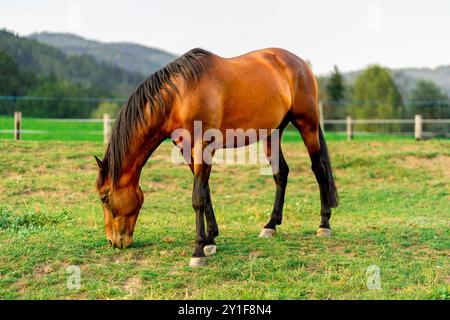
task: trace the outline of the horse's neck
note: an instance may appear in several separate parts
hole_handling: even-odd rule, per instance
[[[133,139],[133,141],[130,146],[130,149],[124,162],[122,168],[122,173],[128,176],[128,178],[136,183],[139,181],[141,171],[149,158],[164,140],[168,136],[164,129],[165,125],[163,117],[155,123],[148,125],[144,125],[139,131]]]

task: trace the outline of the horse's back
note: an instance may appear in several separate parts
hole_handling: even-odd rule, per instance
[[[274,129],[278,127],[292,106],[294,95],[294,74],[295,64],[301,64],[296,56],[286,50],[274,48],[255,51],[234,58],[223,58],[216,56],[214,66],[211,70],[210,78],[218,85],[216,89],[221,96],[220,106],[222,115],[220,127],[224,129],[230,128],[257,129]]]
[[[307,62],[291,52],[287,50],[279,48],[268,48],[266,49],[258,50],[229,60],[238,62],[240,68],[256,78],[255,86],[265,83],[272,88],[261,91],[261,97],[265,97],[273,103],[263,108],[266,112],[268,107],[283,111],[285,115],[289,113],[291,119],[308,119],[310,125],[315,126],[318,118],[317,101],[318,92],[316,79]],[[260,67],[260,72],[254,70],[252,62]],[[283,98],[276,100],[271,97],[277,95]],[[248,64],[252,67],[247,69],[241,64]],[[266,116],[270,117],[273,114],[269,112]]]
[[[270,130],[279,128],[288,114],[301,114],[301,107],[304,103],[299,103],[301,99],[311,100],[315,87],[315,80],[306,63],[300,58],[286,50],[277,48],[269,48],[248,53],[237,57],[225,58],[212,54],[205,65],[205,71],[195,91],[187,91],[178,113],[181,120],[177,122],[181,127],[185,125],[191,129],[189,124],[196,120],[201,120],[205,128],[207,127],[220,129],[224,134],[227,129],[253,129],[257,130],[262,129]]]

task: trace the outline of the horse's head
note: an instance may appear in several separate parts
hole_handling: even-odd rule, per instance
[[[133,234],[135,226],[144,198],[142,191],[138,184],[129,183],[117,186],[113,186],[112,181],[108,173],[107,164],[95,157],[99,168],[99,172],[97,178],[97,189],[103,208],[105,229],[107,239],[113,247],[124,248],[132,244],[133,240]]]

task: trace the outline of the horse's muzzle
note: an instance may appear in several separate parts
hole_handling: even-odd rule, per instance
[[[133,239],[132,236],[124,236],[126,237],[122,237],[112,238],[108,239],[109,244],[114,248],[116,248],[123,249],[128,247],[133,243]]]

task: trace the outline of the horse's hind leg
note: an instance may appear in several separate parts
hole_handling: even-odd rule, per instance
[[[301,117],[292,119],[293,125],[298,129],[304,141],[311,159],[312,169],[319,185],[321,204],[321,223],[317,235],[320,236],[327,236],[331,235],[331,227],[329,222],[331,215],[331,208],[337,207],[338,203],[338,198],[327,149],[323,133],[317,122],[317,117]]]
[[[285,160],[281,147],[281,131],[275,144],[272,143],[272,139],[270,136],[264,143],[264,150],[268,160],[271,165],[276,186],[276,192],[274,205],[270,219],[261,232],[259,237],[271,237],[275,234],[276,226],[282,224],[282,217],[285,194],[288,178],[289,168]]]

